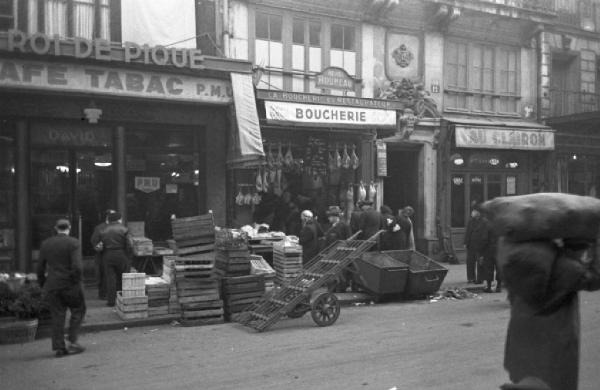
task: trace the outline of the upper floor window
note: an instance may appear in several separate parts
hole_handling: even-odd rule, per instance
[[[357,73],[358,48],[356,26],[338,23],[334,20],[316,16],[312,17],[288,12],[278,14],[257,10],[254,19],[254,60],[255,64],[265,69],[260,80],[258,88],[288,90],[299,92],[323,93],[315,84],[315,74],[330,66],[335,66],[345,69],[351,76],[360,77]],[[344,92],[331,90],[326,92],[334,94],[340,94]],[[353,96],[355,91],[345,93]]]
[[[519,51],[512,48],[454,41],[449,41],[446,48],[445,63],[445,109],[477,112],[515,114],[518,110],[519,92]]]
[[[57,35],[63,38],[68,37],[79,37],[88,39],[101,38],[110,40],[110,0],[0,0],[0,31],[17,28],[32,33],[41,32],[50,36]],[[17,20],[21,14],[24,20]]]

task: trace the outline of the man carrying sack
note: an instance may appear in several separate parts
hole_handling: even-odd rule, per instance
[[[527,195],[497,198],[482,204],[482,211],[490,221],[495,234],[499,236],[497,257],[502,279],[506,285],[511,306],[511,315],[506,338],[504,365],[512,382],[517,385],[529,377],[553,390],[576,390],[578,386],[580,327],[578,290],[600,290],[600,261],[596,252],[596,242],[600,225],[600,199],[567,194],[549,193]]]

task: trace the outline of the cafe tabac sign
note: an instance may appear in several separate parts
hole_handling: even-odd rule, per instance
[[[41,34],[26,34],[12,29],[8,34],[6,49],[10,52],[97,60],[95,64],[52,61],[4,57],[0,58],[0,87],[26,89],[62,91],[184,101],[223,104],[232,103],[231,83],[227,80],[197,77],[189,74],[174,74],[170,72],[140,70],[132,68],[104,66],[101,61],[115,61],[114,49],[108,41],[99,39],[91,41],[79,38],[75,38],[67,45],[57,37],[51,37]],[[153,47],[126,42],[121,50],[123,56],[119,63],[140,62],[157,66],[173,66],[178,68],[203,69],[203,57],[199,50],[169,49],[159,46]]]
[[[355,82],[353,78],[343,69],[338,67],[329,67],[324,69],[321,73],[319,73],[315,76],[316,80],[316,87],[324,89],[332,89],[350,91],[354,90],[355,86]]]

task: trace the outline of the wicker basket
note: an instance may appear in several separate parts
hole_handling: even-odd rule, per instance
[[[14,317],[4,319],[0,319],[0,344],[16,344],[34,341],[36,335],[38,324],[38,319],[19,320]]]

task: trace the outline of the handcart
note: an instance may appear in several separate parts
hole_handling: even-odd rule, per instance
[[[382,232],[381,230],[366,240],[354,240],[360,232],[343,241],[336,241],[322,251],[304,266],[299,276],[272,292],[264,295],[261,299],[236,316],[235,321],[262,332],[278,321],[281,317],[298,318],[310,311],[313,321],[319,326],[329,326],[335,323],[340,313],[340,304],[335,294],[326,289],[347,266],[351,264],[374,245]]]

